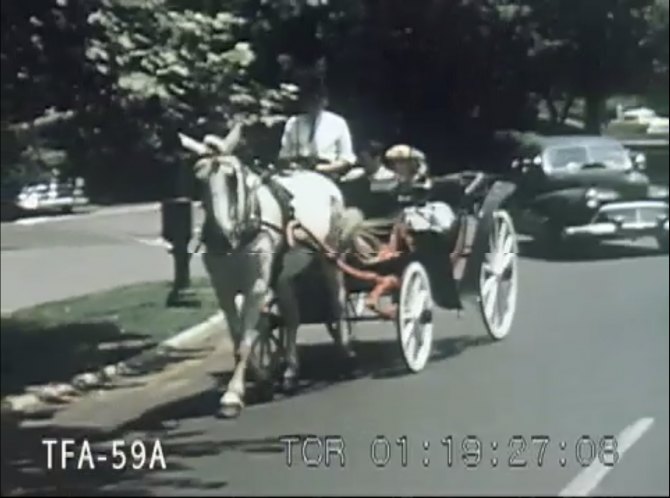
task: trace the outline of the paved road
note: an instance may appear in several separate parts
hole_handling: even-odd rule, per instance
[[[362,378],[339,381],[331,349],[321,328],[303,328],[302,341],[312,343],[301,349],[306,385],[298,396],[249,406],[238,421],[222,421],[211,417],[217,402],[216,383],[226,366],[204,362],[198,376],[192,372],[182,381],[183,398],[157,409],[133,427],[114,436],[129,443],[135,438],[160,438],[169,469],[140,472],[99,471],[85,480],[92,491],[139,494],[348,494],[352,493],[389,494],[661,494],[668,494],[668,388],[668,258],[639,249],[604,248],[601,259],[559,262],[528,258],[522,259],[519,308],[515,327],[505,342],[489,343],[449,313],[439,313],[434,359],[421,375],[405,375],[392,331],[385,326],[372,324],[361,327],[361,361],[367,368]],[[3,308],[6,300],[7,258],[13,262],[48,261],[51,254],[67,254],[69,269],[54,267],[41,281],[48,286],[54,276],[81,266],[80,272],[69,279],[94,279],[82,255],[89,254],[96,267],[108,275],[99,285],[109,285],[115,279],[162,277],[170,262],[160,250],[134,242],[132,238],[154,238],[158,230],[152,214],[137,214],[76,220],[74,225],[51,223],[33,227],[3,226]],[[344,467],[334,453],[329,467],[308,468],[298,449],[293,452],[293,466],[287,466],[285,446],[277,441],[285,435],[336,437],[344,442]],[[575,448],[581,437],[581,457],[587,459],[592,440],[597,450],[604,436],[614,436],[618,443],[619,460],[612,468],[596,465],[584,470],[578,463]],[[84,476],[75,472],[56,479],[59,488],[79,489]],[[380,435],[376,450],[378,468],[371,457],[371,443]],[[548,438],[541,467],[537,459],[543,438]],[[384,439],[389,441],[390,458],[384,462]],[[404,438],[406,466],[397,438]],[[316,447],[309,446],[307,457],[316,457]],[[471,452],[467,460],[474,467],[466,468],[463,452]],[[464,450],[462,442],[466,436],[473,436]],[[59,291],[56,284],[41,296]],[[606,446],[604,459],[612,458]],[[451,437],[451,466],[448,456]]]
[[[643,252],[606,250],[607,258],[591,261],[553,262],[524,258],[517,321],[511,335],[504,342],[490,343],[472,334],[467,326],[447,313],[439,313],[434,359],[421,375],[405,375],[389,328],[370,324],[361,329],[361,355],[368,372],[357,380],[337,381],[336,366],[320,328],[304,328],[302,340],[312,343],[302,349],[306,386],[298,396],[248,407],[241,418],[233,422],[212,418],[217,399],[215,379],[225,367],[205,363],[199,376],[191,372],[183,381],[184,394],[178,401],[159,407],[134,426],[114,436],[129,443],[136,438],[160,438],[168,470],[98,474],[87,484],[100,492],[143,494],[313,494],[322,495],[362,493],[375,495],[466,494],[664,494],[668,494],[668,258]],[[333,452],[329,467],[308,468],[297,448],[289,468],[284,446],[277,441],[285,435],[335,437],[344,441],[344,467]],[[591,440],[597,450],[604,436],[614,436],[618,443],[619,460],[612,468],[596,465],[584,470],[578,462],[575,448],[581,437],[581,458],[588,459]],[[378,469],[371,456],[371,443],[380,435],[377,451]],[[548,438],[541,467],[538,462],[542,438]],[[406,438],[406,466],[397,438]],[[390,458],[384,462],[384,439],[389,441]],[[441,442],[451,436],[452,462],[448,464],[449,444]],[[306,456],[316,458],[316,446],[309,446]],[[467,461],[474,467],[466,468],[462,453],[472,451]],[[466,436],[473,437],[464,451],[461,443]],[[606,446],[604,459],[612,458]]]
[[[172,275],[172,261],[168,253],[160,245],[160,213],[157,205],[102,209],[89,214],[21,219],[17,222],[2,223],[0,261],[3,269],[1,279],[2,311],[7,312],[27,306],[124,285],[145,281],[170,279]],[[193,269],[195,274],[202,274],[202,266],[195,262]]]

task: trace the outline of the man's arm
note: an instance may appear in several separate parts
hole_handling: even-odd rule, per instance
[[[290,117],[285,124],[281,140],[281,144],[278,159],[279,157],[280,162],[285,162],[297,155],[298,145],[296,142],[296,133],[295,126],[296,118],[294,117]]]
[[[317,170],[326,173],[340,172],[353,165],[356,163],[356,156],[353,150],[352,140],[350,131],[346,122],[343,118],[341,121],[339,137],[337,143],[339,150],[339,156],[337,160],[329,163],[324,163],[317,165]]]

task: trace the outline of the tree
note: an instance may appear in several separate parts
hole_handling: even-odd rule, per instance
[[[654,0],[563,0],[559,2],[551,0],[535,0],[528,4],[532,11],[528,24],[536,41],[532,54],[540,92],[551,105],[557,96],[568,103],[577,96],[585,98],[585,129],[599,133],[606,99],[615,92],[633,92],[646,89],[652,74],[657,50],[650,37],[650,22]]]
[[[0,55],[2,76],[1,91],[1,114],[3,143],[2,152],[2,177],[15,174],[22,175],[24,170],[44,162],[53,165],[57,157],[59,167],[68,168],[67,153],[71,144],[66,140],[60,140],[58,144],[50,144],[49,136],[58,127],[69,126],[93,95],[100,96],[102,92],[96,75],[86,64],[82,64],[86,44],[88,7],[96,5],[94,1],[86,2],[71,0],[50,0],[31,2],[9,0],[1,3],[2,41]]]

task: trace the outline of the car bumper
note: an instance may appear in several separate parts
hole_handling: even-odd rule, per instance
[[[24,201],[17,201],[17,207],[25,211],[33,211],[72,207],[80,206],[88,204],[89,200],[85,197],[60,197],[62,198],[44,199],[35,200],[33,199],[28,199]]]
[[[605,239],[632,238],[650,235],[656,236],[663,235],[668,236],[668,204],[660,201],[637,201],[635,202],[624,202],[607,204],[601,207],[589,223],[582,225],[570,226],[563,228],[563,237],[568,238],[584,237]]]

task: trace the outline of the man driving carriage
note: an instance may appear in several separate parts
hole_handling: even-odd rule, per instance
[[[320,78],[315,78],[305,84],[301,90],[301,113],[290,118],[286,122],[282,137],[279,158],[281,162],[311,168],[324,174],[338,176],[356,163],[356,156],[353,150],[351,134],[346,120],[333,112],[326,110],[328,99],[326,88]]]
[[[302,113],[293,116],[286,122],[281,140],[279,159],[282,166],[309,168],[324,174],[346,180],[345,173],[358,163],[353,148],[351,134],[346,120],[333,112],[326,110],[328,102],[327,90],[321,77],[313,77],[302,86],[300,100]],[[401,184],[406,183],[417,184],[428,180],[428,170],[424,154],[417,149],[406,145],[395,145],[384,152],[381,143],[376,142],[362,155],[364,169],[371,181],[397,178]],[[289,310],[297,310],[296,302],[288,302],[296,299],[294,279],[314,261],[314,252],[298,244],[288,250],[282,259],[281,269],[275,282],[278,300],[282,309]],[[329,289],[329,292],[337,292],[337,289]],[[298,321],[300,317],[291,317]]]

